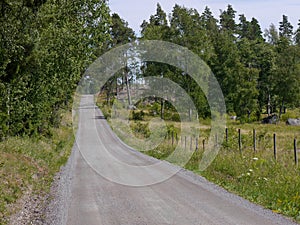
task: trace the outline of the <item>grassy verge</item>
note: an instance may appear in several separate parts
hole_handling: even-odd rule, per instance
[[[275,162],[270,153],[266,151],[255,154],[246,150],[242,155],[233,149],[222,148],[219,154],[210,166],[203,172],[198,171],[198,167],[202,152],[195,154],[186,166],[186,168],[195,172],[205,177],[209,180],[223,187],[228,190],[241,196],[251,201],[277,212],[293,218],[300,222],[300,170],[293,165],[292,161],[279,162]]]
[[[203,156],[202,141],[208,138],[210,131],[210,120],[200,120],[200,124],[199,128],[190,127],[192,137],[194,129],[200,129],[199,145],[199,150],[193,154],[188,163],[185,164],[185,168],[201,175],[215,183],[234,193],[274,211],[292,218],[300,223],[300,164],[297,168],[294,163],[293,144],[294,138],[298,138],[298,149],[300,149],[300,128],[296,127],[288,126],[283,122],[276,125],[263,125],[258,122],[249,124],[241,124],[235,121],[228,121],[228,142],[224,142],[219,153],[211,165],[204,171],[199,171],[199,164]],[[113,121],[118,125],[113,129],[121,139],[126,143],[142,151],[138,146],[129,138],[128,133],[131,132],[142,141],[149,137],[149,126],[159,126],[152,121],[153,117],[148,113],[147,109],[143,109],[143,117],[138,121],[133,120],[133,112],[128,126],[126,121],[121,118]],[[165,121],[167,129],[165,134],[161,133],[161,143],[155,148],[150,151],[143,152],[155,158],[168,160],[168,156],[174,151],[176,144],[184,148],[185,143],[180,142],[185,139],[180,136],[180,122]],[[273,146],[273,135],[275,132],[277,136],[277,160],[274,159]],[[101,100],[99,104],[110,122],[111,111],[109,107],[101,105]],[[241,129],[242,145],[242,154],[239,150],[238,137],[238,129]],[[169,133],[170,131],[176,133],[177,138],[173,146]],[[253,145],[253,130],[256,129],[256,152],[254,152]],[[190,137],[187,137],[187,149],[190,149]],[[298,118],[300,115],[300,110],[293,112]],[[189,124],[182,124],[188,128]],[[141,110],[136,110],[135,114],[139,112]]]
[[[229,127],[229,138],[227,143],[224,141],[219,153],[211,165],[204,171],[199,171],[199,165],[203,152],[202,146],[194,153],[190,160],[185,166],[185,168],[199,174],[230,191],[243,197],[253,202],[261,205],[276,212],[293,218],[300,223],[300,167],[296,167],[294,163],[293,150],[293,141],[295,137],[300,138],[299,128],[295,127],[288,127],[284,124],[274,125],[248,124],[244,125],[238,124],[231,124]],[[165,159],[168,154],[169,149],[175,148],[170,145],[170,141],[166,141],[164,145],[146,153],[154,157]],[[273,146],[273,133],[277,133],[277,160],[274,159]],[[242,154],[238,149],[238,128],[242,128]],[[257,152],[255,153],[253,149],[253,129],[256,129],[257,135]],[[202,131],[204,140],[210,131],[206,129]],[[298,147],[300,143],[298,139]]]
[[[38,137],[33,138],[29,137],[11,137],[0,143],[0,224],[6,224],[10,216],[17,211],[20,210],[16,202],[26,192],[30,189],[32,194],[44,194],[48,192],[55,173],[59,171],[60,167],[65,164],[70,154],[74,140],[72,128],[72,116],[70,111],[62,113],[62,123],[60,127],[52,130],[52,138]]]

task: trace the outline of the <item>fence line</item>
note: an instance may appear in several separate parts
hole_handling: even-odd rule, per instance
[[[199,149],[199,144],[200,138],[196,136],[194,140],[192,136],[190,136],[190,138],[186,136],[180,136],[180,141],[182,148],[183,146],[185,150],[187,150],[188,144],[190,145],[190,150],[193,150],[193,146],[196,151],[200,150]],[[278,156],[277,135],[275,132],[273,135],[273,156],[275,161],[278,161]],[[254,154],[258,153],[257,142],[257,132],[254,128],[253,131],[252,142]],[[238,148],[240,153],[242,154],[243,150],[243,141],[241,129],[238,129]],[[294,141],[294,152],[293,150],[294,156],[294,162],[297,167],[299,163],[298,154],[297,144],[297,140],[296,138],[292,141]],[[175,143],[175,139],[177,144],[179,144],[177,133],[172,132],[172,134],[170,138],[172,139],[172,145],[173,147]],[[228,128],[226,128],[225,133],[225,139],[226,145],[228,148],[229,140],[229,132]],[[202,148],[204,152],[206,148],[206,140],[202,138]],[[217,134],[215,136],[215,147],[217,147],[219,143],[219,138]],[[195,147],[192,142],[195,141]],[[190,143],[189,143],[188,142],[188,138],[190,139]]]

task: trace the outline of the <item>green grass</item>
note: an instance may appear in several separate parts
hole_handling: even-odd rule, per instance
[[[17,200],[26,192],[31,190],[32,194],[44,194],[48,192],[55,173],[59,171],[60,167],[65,164],[70,154],[74,140],[72,126],[72,119],[70,111],[63,113],[62,125],[58,128],[52,130],[52,137],[11,137],[0,143],[0,224],[6,224],[10,216],[17,211],[20,210],[16,204]]]
[[[205,177],[209,180],[223,187],[228,190],[241,196],[251,201],[264,206],[276,212],[292,217],[300,222],[300,172],[299,168],[295,167],[292,161],[277,162],[272,158],[272,154],[266,151],[258,153],[255,155],[249,151],[245,152],[241,155],[239,152],[224,148],[222,148],[219,154],[210,166],[203,172],[198,171],[198,164],[201,158],[201,153],[195,154],[186,167],[187,168]]]

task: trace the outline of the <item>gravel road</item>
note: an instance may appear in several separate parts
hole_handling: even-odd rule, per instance
[[[191,225],[236,224],[240,225],[253,224],[260,224],[264,225],[273,224],[297,224],[282,216],[276,214],[230,193],[199,176],[170,164],[166,162],[162,162],[137,152],[120,142],[103,118],[100,110],[96,108],[93,102],[93,96],[83,96],[79,116],[79,124],[76,143],[68,163],[56,181],[52,191],[54,198],[47,211],[46,224],[94,225],[157,225],[170,224]]]

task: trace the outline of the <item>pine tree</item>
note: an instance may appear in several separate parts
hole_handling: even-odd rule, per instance
[[[221,29],[224,30],[228,31],[233,34],[234,33],[236,32],[236,28],[235,17],[236,12],[233,8],[232,5],[228,5],[227,8],[227,10],[223,11],[221,11],[220,20]]]
[[[283,15],[283,19],[280,23],[279,29],[279,33],[280,37],[284,37],[288,39],[289,40],[291,40],[293,33],[293,27],[289,21],[288,22],[288,17],[285,15]]]
[[[206,6],[204,11],[201,16],[201,20],[204,25],[207,32],[211,34],[210,36],[216,35],[218,28],[217,24],[218,20],[214,18],[210,9]]]
[[[299,46],[300,46],[300,19],[298,23],[298,28],[295,33],[294,39],[296,44]]]
[[[250,23],[250,30],[249,39],[252,40],[257,40],[262,41],[264,40],[262,36],[262,32],[261,27],[259,24],[258,20],[254,18],[253,17]]]

